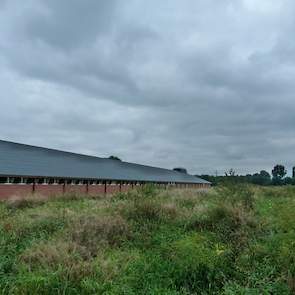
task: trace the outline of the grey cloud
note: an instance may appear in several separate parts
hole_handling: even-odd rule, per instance
[[[115,17],[114,10],[116,6],[116,0],[101,1],[89,0],[82,1],[76,0],[72,0],[60,1],[56,0],[48,1],[42,0],[44,1],[39,1],[39,9],[32,11],[32,16],[26,20],[24,24],[27,35],[33,40],[41,40],[50,45],[56,47],[63,49],[75,49],[84,46],[90,42],[95,40],[100,32],[107,33],[105,32],[111,29]]]
[[[275,1],[263,0],[256,2],[248,0],[206,1],[187,0],[180,2],[175,0],[169,1],[114,0],[108,1],[42,1],[30,0],[21,4],[14,0],[2,2],[0,13],[0,80],[1,85],[0,134],[2,138],[105,156],[115,154],[126,160],[170,168],[177,166],[186,166],[191,173],[214,173],[216,169],[221,173],[231,167],[242,173],[255,172],[261,169],[269,169],[277,162],[281,162],[289,167],[295,163],[293,159],[295,124],[293,111],[295,107],[294,92],[295,67],[293,34],[295,30],[293,15],[295,6],[291,0]]]

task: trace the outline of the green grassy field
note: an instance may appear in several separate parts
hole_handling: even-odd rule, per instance
[[[0,204],[0,294],[295,294],[295,187],[262,188],[243,186],[228,186],[207,192],[183,191],[174,190],[158,191],[152,187],[146,187],[140,191],[117,195],[111,198],[102,198],[92,199],[81,196],[66,196],[48,200],[27,199],[22,201],[16,200]]]

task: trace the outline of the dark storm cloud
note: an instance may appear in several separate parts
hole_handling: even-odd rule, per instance
[[[115,154],[126,160],[167,167],[184,166],[194,173],[221,173],[231,167],[243,173],[266,169],[279,162],[289,166],[295,164],[293,159],[295,122],[294,115],[295,42],[292,38],[295,30],[294,14],[295,6],[292,1],[247,0],[205,1],[186,0],[180,2],[175,0],[165,1],[118,0],[102,1],[87,0],[45,1],[28,0],[23,3],[15,0],[7,1],[0,0],[0,77],[1,85],[0,134],[2,138],[105,156]]]

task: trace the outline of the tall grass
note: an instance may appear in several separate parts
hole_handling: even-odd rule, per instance
[[[120,193],[109,199],[94,199],[79,195],[62,197],[51,199],[19,199],[0,204],[0,294],[295,294],[295,192],[293,188],[286,187],[264,188],[241,185],[228,185],[206,192],[191,190],[160,190],[152,186],[124,194]]]

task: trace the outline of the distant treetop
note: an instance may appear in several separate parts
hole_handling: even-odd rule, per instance
[[[236,173],[234,169],[232,168],[227,171],[225,171],[225,176],[228,177],[232,177],[236,176]]]
[[[277,165],[273,168],[272,173],[272,174],[274,178],[283,179],[287,173],[287,172],[284,166],[282,165]]]
[[[122,161],[119,157],[111,155],[109,158],[110,159],[120,161]]]
[[[176,167],[178,168],[173,168],[173,170],[178,172],[187,174],[187,169],[180,167]]]

